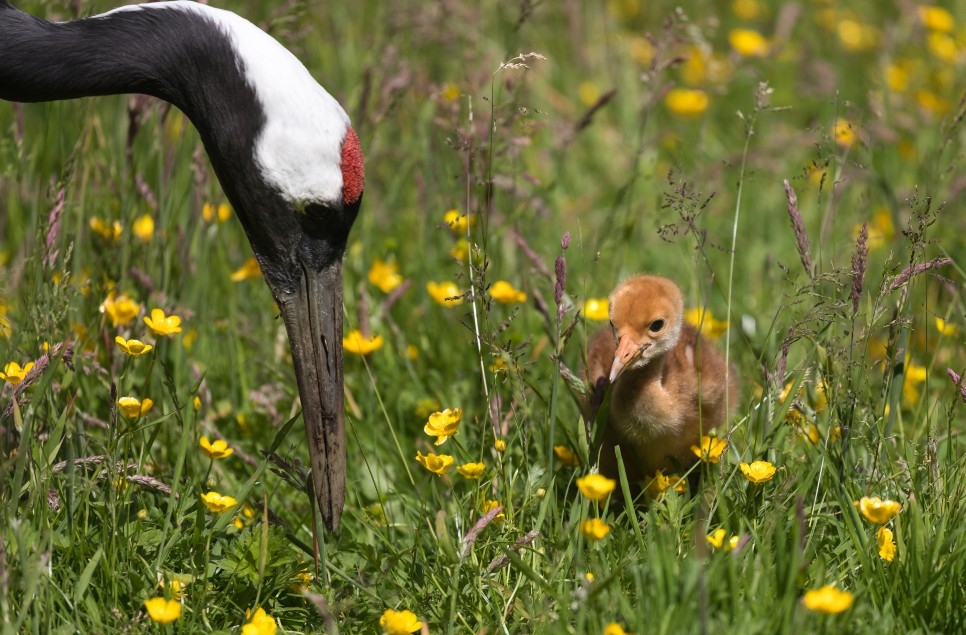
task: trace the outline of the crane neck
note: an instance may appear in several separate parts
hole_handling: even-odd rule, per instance
[[[232,89],[231,77],[239,77],[235,91],[246,88],[235,67],[236,58],[226,35],[218,32],[216,25],[180,9],[180,2],[160,4],[158,10],[126,7],[93,17],[67,22],[52,22],[24,13],[4,0],[0,0],[0,98],[11,101],[37,102],[126,93],[142,93],[152,95],[173,103],[193,118],[201,115],[210,104],[210,80],[217,79],[218,90]]]

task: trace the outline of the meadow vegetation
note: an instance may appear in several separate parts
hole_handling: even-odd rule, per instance
[[[966,631],[966,471],[964,467],[966,218],[963,214],[966,6],[856,0],[646,2],[642,0],[572,1],[273,3],[226,0],[217,4],[253,19],[293,50],[348,110],[367,156],[366,193],[345,260],[348,499],[340,533],[322,535],[317,569],[303,433],[284,329],[241,228],[220,192],[195,131],[176,108],[130,95],[37,105],[0,105],[0,631],[5,633],[272,632],[591,633],[949,633]],[[622,277],[645,270],[676,280],[696,321],[739,370],[743,392],[736,416],[704,443],[700,489],[688,493],[678,475],[659,475],[637,507],[592,477],[594,423],[580,420],[584,343],[606,320],[606,296]],[[107,11],[111,1],[22,0],[20,8],[54,20]]]

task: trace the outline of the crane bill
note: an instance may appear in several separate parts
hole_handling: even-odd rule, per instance
[[[310,457],[313,489],[325,525],[331,531],[338,531],[344,503],[346,471],[343,371],[343,303],[341,258],[317,271],[306,267],[297,290],[280,298],[279,303],[287,331],[301,402]]]
[[[650,345],[650,343],[639,345],[629,336],[625,335],[620,337],[609,377],[610,384],[613,384],[619,376],[633,364]]]

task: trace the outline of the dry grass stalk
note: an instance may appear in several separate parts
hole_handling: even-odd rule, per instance
[[[544,60],[548,59],[544,55],[534,52],[522,53],[501,64],[497,70],[496,73],[506,70],[520,69],[525,70],[531,69],[528,63],[537,60]]]
[[[902,286],[912,277],[926,271],[951,264],[952,262],[951,258],[945,257],[939,257],[927,262],[909,266],[902,270],[890,286],[890,290],[896,290]]]
[[[947,373],[956,386],[959,390],[964,403],[966,403],[966,385],[964,385],[962,377],[950,368],[947,368]]]
[[[868,252],[868,223],[863,223],[856,241],[856,248],[852,258],[852,264],[851,277],[852,281],[851,290],[851,297],[853,308],[853,318],[858,312],[859,304],[864,286]]]
[[[57,193],[55,199],[55,203],[49,214],[47,223],[48,227],[45,240],[44,266],[48,269],[52,269],[60,252],[56,247],[57,241],[60,231],[60,223],[65,203],[65,188],[60,188]]]
[[[792,187],[787,179],[783,180],[786,196],[788,201],[787,208],[789,214],[792,227],[796,240],[796,246],[804,268],[809,278],[814,278],[814,267],[810,252],[810,242],[804,226],[804,222],[798,207],[797,196]]]

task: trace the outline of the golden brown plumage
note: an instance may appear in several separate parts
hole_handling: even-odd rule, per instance
[[[673,282],[660,276],[636,275],[620,283],[609,298],[611,328],[604,329],[593,336],[588,344],[586,376],[593,386],[603,377],[612,384],[609,418],[603,434],[600,458],[600,472],[615,479],[618,473],[614,447],[620,446],[629,482],[640,484],[650,480],[658,469],[667,474],[688,469],[698,460],[690,448],[697,444],[702,434],[723,423],[736,407],[739,396],[737,374],[733,367],[729,368],[721,354],[693,327],[683,321],[683,302],[680,290]]]

